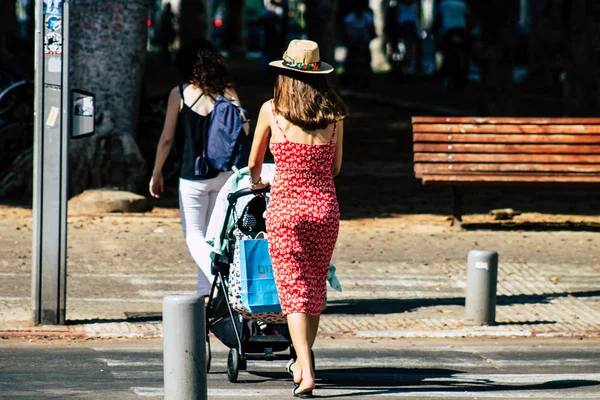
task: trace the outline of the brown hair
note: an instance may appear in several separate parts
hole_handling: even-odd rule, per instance
[[[232,87],[224,57],[215,49],[206,47],[198,49],[195,61],[194,59],[192,74],[189,82],[202,89],[205,92],[210,94],[223,93],[227,89]]]
[[[331,86],[325,76],[321,74],[308,74],[280,71],[274,86],[274,106],[276,112],[287,120],[305,130],[325,129],[329,124],[345,117],[348,112],[346,106],[340,97]]]

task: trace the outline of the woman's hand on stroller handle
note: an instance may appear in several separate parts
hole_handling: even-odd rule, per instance
[[[255,192],[261,191],[262,190],[270,186],[270,185],[269,181],[266,181],[261,179],[258,183],[250,185],[250,189]]]
[[[267,181],[267,185],[259,189],[252,190],[248,187],[229,194],[228,193],[227,198],[230,204],[234,204],[239,198],[250,195],[263,195],[270,192],[270,186]]]

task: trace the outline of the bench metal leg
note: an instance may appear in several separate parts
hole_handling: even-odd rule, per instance
[[[453,195],[453,211],[451,227],[452,226],[462,230],[462,202],[463,194],[461,189],[455,186],[452,187]]]

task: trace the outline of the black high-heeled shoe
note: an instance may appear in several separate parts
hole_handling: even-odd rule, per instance
[[[307,392],[300,393],[296,393],[296,391],[299,387],[301,385],[294,382],[293,397],[295,397],[305,399],[314,398],[312,390]]]

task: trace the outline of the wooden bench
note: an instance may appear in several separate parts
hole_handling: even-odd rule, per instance
[[[462,188],[466,185],[511,185],[516,184],[587,185],[600,183],[600,118],[479,118],[413,117],[414,169],[417,178],[421,179],[423,184],[441,184],[453,186],[453,226],[460,227],[462,222]]]

